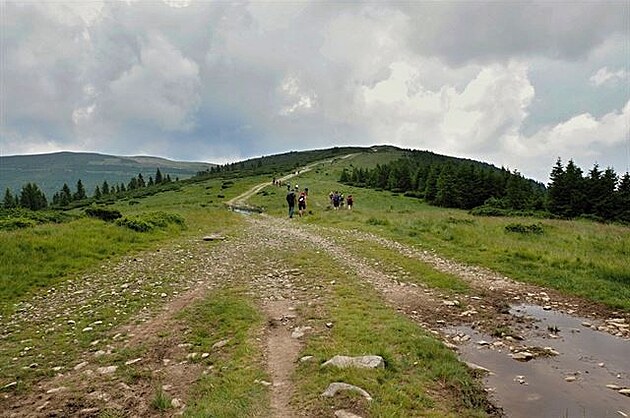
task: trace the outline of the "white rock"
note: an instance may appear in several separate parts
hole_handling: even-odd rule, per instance
[[[362,418],[362,417],[351,412],[344,410],[338,410],[334,412],[335,417],[338,418]]]
[[[566,378],[565,376],[565,381],[568,382],[573,382],[577,380],[577,377],[575,376],[567,376]]]
[[[184,406],[184,405],[181,399],[175,398],[174,397],[171,401],[171,406],[174,408],[180,408]]]
[[[88,365],[88,363],[89,362],[85,361],[74,366],[74,370],[77,371]]]
[[[88,327],[83,328],[82,331],[83,332],[89,332],[93,330],[93,327],[88,326]]]
[[[97,369],[97,371],[99,374],[106,375],[114,373],[117,370],[118,366],[113,365],[111,366],[101,367]]]
[[[141,358],[137,358],[135,359],[129,360],[125,362],[125,365],[131,365],[141,361],[143,359]]]
[[[296,327],[292,333],[291,336],[293,338],[298,339],[304,336],[306,332],[312,330],[312,327],[308,326],[303,326],[305,327]]]
[[[47,390],[46,394],[52,394],[60,392],[66,390],[66,387],[62,387],[64,386],[60,387],[54,388]]]
[[[222,340],[214,344],[213,344],[212,348],[215,349],[220,348],[228,344],[229,340],[230,339],[224,339],[226,340]]]
[[[321,367],[332,366],[343,368],[355,367],[358,368],[375,368],[384,369],[385,365],[384,360],[381,356],[373,355],[353,357],[337,355],[332,358],[321,365]]]
[[[310,355],[308,356],[304,356],[299,359],[300,362],[303,363],[308,362],[314,359],[314,356]]]
[[[373,400],[371,396],[368,392],[361,388],[356,386],[341,382],[334,382],[329,385],[327,389],[323,392],[321,396],[328,397],[333,397],[340,391],[352,391],[358,393],[369,401]]]

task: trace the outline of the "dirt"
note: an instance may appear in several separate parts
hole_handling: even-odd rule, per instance
[[[244,218],[247,226],[239,237],[228,237],[223,241],[208,245],[200,239],[151,252],[102,267],[111,273],[71,282],[44,298],[37,298],[29,302],[26,309],[2,322],[5,337],[29,326],[51,327],[56,318],[67,319],[82,307],[108,303],[117,306],[125,296],[104,298],[126,284],[125,291],[135,288],[140,292],[150,282],[169,283],[169,293],[160,304],[146,307],[130,320],[109,330],[108,336],[49,378],[44,378],[24,392],[4,391],[0,404],[0,417],[97,416],[109,408],[127,411],[128,416],[147,416],[155,412],[151,404],[156,392],[161,390],[180,402],[162,416],[175,416],[183,413],[192,383],[209,370],[206,365],[188,360],[189,347],[185,345],[186,326],[178,316],[181,311],[220,286],[245,283],[267,319],[260,343],[272,382],[259,382],[270,386],[272,414],[276,417],[300,416],[290,402],[294,389],[291,376],[298,360],[302,340],[291,336],[296,327],[304,321],[298,315],[301,304],[318,302],[312,286],[304,284],[299,272],[285,268],[273,255],[277,251],[317,250],[326,254],[380,292],[392,308],[407,316],[455,349],[458,343],[446,329],[461,326],[489,334],[504,330],[500,337],[508,344],[526,346],[528,337],[536,326],[535,320],[510,313],[510,305],[524,303],[535,304],[587,318],[604,332],[617,333],[619,338],[629,339],[630,331],[606,326],[606,320],[615,317],[630,321],[630,316],[578,298],[564,296],[554,291],[520,283],[486,269],[454,262],[428,251],[407,246],[371,234],[335,230],[262,215]],[[382,264],[352,252],[351,248],[340,243],[352,240],[379,245],[458,277],[468,283],[472,289],[468,294],[457,297],[420,284],[400,267]],[[144,348],[133,369],[140,377],[101,373],[98,368],[107,366],[110,353]],[[261,247],[266,251],[260,259]]]

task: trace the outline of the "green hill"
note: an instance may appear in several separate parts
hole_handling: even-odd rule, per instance
[[[106,180],[111,185],[122,182],[126,184],[131,178],[141,173],[146,179],[155,175],[156,169],[160,169],[164,176],[169,175],[174,179],[177,177],[181,179],[190,177],[201,171],[208,169],[215,165],[210,163],[174,161],[162,158],[146,156],[116,156],[93,153],[60,152],[48,154],[4,156],[0,157],[0,191],[8,188],[17,193],[25,183],[32,182],[36,183],[49,199],[66,183],[73,189],[80,178],[89,195],[93,192],[95,187]]]

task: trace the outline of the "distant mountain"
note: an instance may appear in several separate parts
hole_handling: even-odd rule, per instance
[[[53,194],[60,190],[65,182],[73,192],[76,188],[76,183],[80,178],[90,196],[97,185],[101,185],[105,180],[111,185],[123,183],[127,184],[131,178],[141,173],[148,182],[149,176],[154,177],[158,167],[164,176],[170,175],[172,179],[178,178],[182,179],[190,177],[215,165],[210,163],[174,161],[162,158],[147,156],[116,156],[93,153],[59,152],[48,154],[4,156],[0,156],[0,192],[3,196],[7,187],[15,193],[19,193],[23,185],[30,182],[37,184],[50,201]]]

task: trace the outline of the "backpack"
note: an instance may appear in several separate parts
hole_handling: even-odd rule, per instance
[[[301,195],[298,199],[298,202],[303,203],[305,202],[305,196]]]
[[[289,204],[292,205],[295,203],[295,194],[292,192],[291,192],[287,194],[286,199]]]

